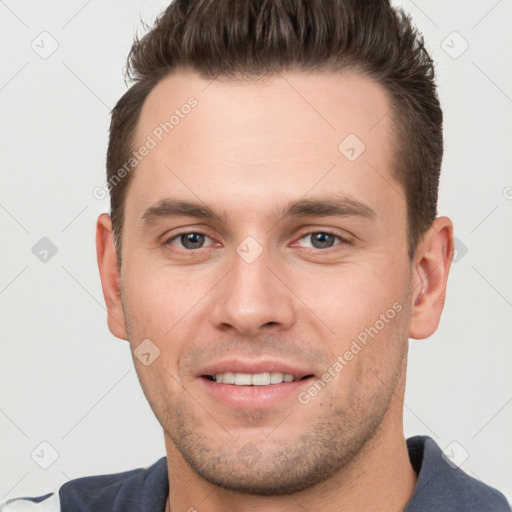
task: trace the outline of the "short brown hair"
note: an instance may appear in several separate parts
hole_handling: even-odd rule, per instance
[[[424,46],[423,37],[412,24],[410,17],[400,9],[391,7],[388,0],[175,0],[157,19],[153,28],[140,39],[136,37],[128,57],[127,77],[135,82],[118,102],[112,111],[107,159],[107,183],[110,183],[111,214],[118,263],[121,264],[121,237],[124,214],[124,200],[133,173],[129,173],[115,184],[116,174],[129,159],[139,118],[145,98],[162,78],[177,68],[194,70],[207,79],[219,77],[263,77],[290,70],[339,72],[348,69],[359,71],[380,84],[388,94],[392,108],[391,116],[395,135],[394,155],[395,159],[394,178],[404,187],[407,204],[409,256],[412,260],[418,243],[437,215],[437,200],[440,170],[443,152],[442,113],[436,89],[433,62]]]

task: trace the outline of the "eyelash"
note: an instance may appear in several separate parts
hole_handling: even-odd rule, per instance
[[[351,245],[350,241],[342,237],[338,234],[329,230],[320,230],[316,231],[312,231],[302,234],[299,238],[299,240],[311,235],[320,233],[330,235],[340,240],[341,243],[333,246],[322,249],[316,248],[308,248],[308,249],[320,252],[326,252],[330,250],[334,250],[339,245]],[[213,240],[212,234],[206,231],[185,231],[174,235],[163,242],[163,246],[167,246],[174,240],[179,238],[184,235],[192,234],[196,234],[205,236]],[[179,250],[189,253],[195,252],[205,248],[206,247],[201,247],[197,249],[193,249],[179,248]]]

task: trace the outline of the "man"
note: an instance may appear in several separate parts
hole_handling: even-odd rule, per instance
[[[509,511],[504,495],[447,464],[434,440],[421,435],[405,441],[402,423],[408,338],[424,339],[435,332],[441,315],[453,250],[453,226],[447,217],[437,217],[437,192],[442,154],[442,114],[435,88],[433,64],[409,18],[383,1],[176,1],[162,14],[153,30],[133,45],[128,68],[135,82],[113,109],[107,164],[107,183],[111,198],[111,215],[102,214],[97,221],[97,256],[111,333],[129,341],[141,386],[164,431],[166,456],[149,468],[69,481],[55,494],[7,503],[0,510],[125,511],[371,511]]]

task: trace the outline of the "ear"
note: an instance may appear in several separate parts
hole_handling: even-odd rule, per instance
[[[432,335],[438,327],[445,300],[448,275],[454,254],[453,233],[453,226],[451,220],[446,217],[438,217],[433,223],[422,239],[416,250],[412,269],[413,277],[412,281],[411,314],[409,337],[416,339],[423,339]]]
[[[117,262],[112,231],[112,225],[110,216],[104,213],[98,217],[96,227],[96,242],[97,258],[99,269],[103,293],[108,315],[107,320],[109,329],[114,336],[121,339],[128,340],[125,324],[124,313],[122,307],[120,288],[120,270]]]

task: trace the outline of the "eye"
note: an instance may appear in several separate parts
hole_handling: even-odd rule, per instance
[[[205,233],[195,232],[185,232],[177,234],[166,240],[163,245],[176,245],[179,249],[183,249],[187,251],[194,251],[212,245],[212,239]],[[304,234],[299,240],[305,240],[309,239],[311,245],[309,247],[315,249],[329,249],[336,245],[341,245],[342,243],[349,244],[350,242],[337,234],[326,231],[318,231]],[[205,245],[206,240],[210,240],[209,244]],[[298,244],[305,247],[309,245]],[[337,238],[338,244],[335,243]]]
[[[190,250],[200,249],[200,248],[204,247],[205,238],[211,240],[209,236],[203,233],[199,232],[188,232],[175,235],[164,242],[164,245],[168,245],[173,243],[175,240],[177,244],[178,242],[178,247],[183,249]]]
[[[349,243],[348,241],[338,235],[331,233],[327,231],[319,231],[315,232],[308,233],[302,236],[301,240],[309,238],[314,249],[327,249],[331,248],[334,244],[335,239],[341,240],[341,243]]]

